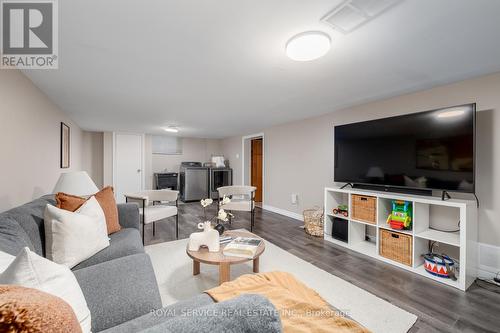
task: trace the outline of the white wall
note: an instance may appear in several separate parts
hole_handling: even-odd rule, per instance
[[[323,191],[324,187],[333,185],[333,129],[335,125],[433,109],[441,107],[476,102],[478,111],[477,122],[477,193],[481,201],[481,207],[479,213],[479,242],[500,246],[500,172],[500,123],[500,73],[492,75],[468,80],[419,92],[348,108],[322,116],[264,129],[265,137],[265,199],[267,205],[294,213],[301,213],[304,208],[323,204]],[[222,143],[223,151],[232,164],[235,183],[241,183],[241,136],[224,139]],[[292,205],[290,201],[291,193],[299,193],[299,205]]]
[[[92,146],[99,138],[92,134],[83,132],[80,128],[25,76],[19,70],[0,70],[0,212],[30,201],[45,194],[51,193],[60,173],[79,170],[87,170],[98,184],[100,176],[98,169],[93,158]],[[60,169],[60,122],[64,122],[71,127],[70,169]],[[92,143],[88,149],[83,149],[85,142]]]

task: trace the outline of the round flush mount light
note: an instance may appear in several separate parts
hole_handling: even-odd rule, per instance
[[[178,133],[179,131],[180,130],[176,127],[174,126],[170,126],[166,128],[163,129],[167,132],[174,133]]]
[[[307,31],[294,36],[286,43],[286,53],[289,58],[296,61],[309,61],[317,59],[325,55],[331,49],[331,40],[330,36],[323,32],[319,31]]]

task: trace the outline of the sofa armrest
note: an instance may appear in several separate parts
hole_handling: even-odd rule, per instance
[[[73,271],[79,283],[91,313],[92,327],[92,332],[98,332],[120,324],[148,313],[155,309],[161,308],[162,304],[157,283],[149,256],[145,254],[135,254],[91,266]]]
[[[140,231],[140,220],[139,207],[137,203],[124,203],[122,204],[118,204],[119,224],[124,228],[135,228]]]
[[[158,316],[166,316],[166,319],[161,323],[141,331],[141,333],[164,333],[193,332],[221,332],[244,333],[248,332],[271,333],[282,333],[282,325],[279,313],[274,306],[268,299],[261,295],[251,294],[243,294],[241,296],[221,302],[190,309],[174,317],[168,317],[170,312],[167,308],[155,311],[154,314]]]

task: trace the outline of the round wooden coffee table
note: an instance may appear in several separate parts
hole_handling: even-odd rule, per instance
[[[200,274],[200,263],[215,265],[219,265],[219,285],[230,280],[230,265],[247,262],[253,260],[253,273],[259,273],[259,257],[264,252],[265,248],[264,240],[260,237],[250,232],[244,231],[227,231],[223,234],[226,236],[239,237],[249,237],[262,239],[262,241],[257,249],[255,256],[251,259],[224,255],[223,250],[226,244],[221,245],[219,252],[209,252],[207,248],[202,248],[198,251],[189,251],[188,246],[186,249],[187,255],[193,259],[193,275],[197,275]]]

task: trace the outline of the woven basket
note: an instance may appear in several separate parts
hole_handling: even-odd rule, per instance
[[[316,207],[312,208],[314,209],[307,209],[303,211],[303,214],[305,226],[305,230],[307,234],[314,236],[322,237],[324,233],[323,228],[323,209]]]
[[[398,262],[412,267],[412,236],[401,233],[389,231],[389,230],[380,229],[380,255],[384,257]]]
[[[376,198],[369,196],[357,195],[353,194],[351,197],[352,203],[352,218],[355,220],[361,221],[373,224],[376,224]]]

